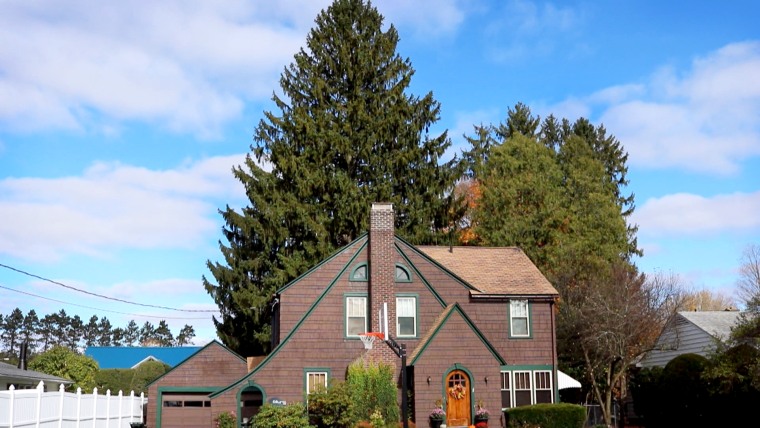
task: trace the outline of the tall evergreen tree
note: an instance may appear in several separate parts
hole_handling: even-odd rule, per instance
[[[220,243],[224,263],[207,262],[216,284],[203,277],[204,285],[220,308],[221,318],[214,319],[218,334],[225,344],[243,355],[263,354],[269,350],[271,309],[268,305],[274,292],[318,261],[367,230],[370,203],[380,201],[394,203],[397,231],[415,243],[430,242],[454,219],[449,218],[447,196],[461,172],[455,159],[446,162],[441,159],[451,142],[445,133],[430,136],[428,130],[439,118],[440,106],[431,93],[419,97],[407,93],[414,71],[410,61],[397,55],[398,31],[391,25],[383,32],[383,17],[370,3],[362,0],[338,0],[319,14],[306,40],[306,48],[299,51],[279,79],[284,96],[273,96],[277,112],[267,111],[255,130],[253,149],[244,166],[233,169],[234,176],[244,184],[250,204],[239,212],[229,207],[221,212],[226,224],[223,232],[228,244]],[[262,168],[263,163],[271,167],[271,172]]]
[[[111,346],[112,342],[112,325],[108,319],[108,318],[104,316],[100,320],[98,327],[98,346]]]
[[[140,329],[137,324],[134,320],[130,320],[125,330],[123,340],[124,345],[129,346],[133,346],[137,343],[139,343]]]
[[[99,337],[99,331],[98,316],[92,315],[87,324],[83,328],[83,338],[85,342],[86,347],[94,346],[98,343]]]
[[[9,355],[15,355],[17,345],[21,342],[20,338],[23,325],[24,316],[19,308],[16,308],[3,318],[2,331],[1,336],[4,348]]]
[[[168,347],[173,345],[174,339],[170,329],[166,321],[165,320],[161,320],[156,328],[154,332],[154,338],[160,346]]]
[[[34,309],[31,309],[24,318],[21,331],[21,337],[22,341],[26,341],[28,345],[30,354],[34,352],[37,346],[36,343],[38,338],[40,326],[40,321]]]

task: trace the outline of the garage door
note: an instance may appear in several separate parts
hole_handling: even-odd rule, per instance
[[[211,403],[207,393],[173,393],[167,392],[162,394],[162,403],[161,428],[207,428],[212,426],[211,415]]]

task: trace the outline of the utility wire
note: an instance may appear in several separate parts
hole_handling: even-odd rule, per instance
[[[215,313],[219,310],[204,310],[182,309],[163,306],[140,303],[107,296],[91,292],[67,285],[60,282],[39,276],[13,267],[0,263],[0,267],[1,267],[29,276],[35,278],[79,292],[90,295],[110,300],[133,305],[182,312],[205,313]]]
[[[202,320],[209,319],[206,317],[170,317],[151,315],[128,313],[92,307],[63,301],[38,295],[31,293],[18,290],[0,285],[0,288],[26,295],[63,304],[85,308],[103,312],[107,312],[124,315],[149,318],[181,320]]]

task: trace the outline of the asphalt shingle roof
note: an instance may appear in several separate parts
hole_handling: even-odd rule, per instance
[[[516,247],[508,247],[418,246],[417,248],[444,267],[477,289],[481,294],[510,295],[557,295],[557,291],[521,249]]]
[[[729,337],[732,327],[735,326],[741,313],[737,311],[683,311],[678,314],[682,316],[698,327],[714,337],[719,338],[723,340]]]
[[[26,379],[38,381],[40,380],[45,381],[54,381],[58,383],[69,384],[74,383],[70,380],[47,374],[31,370],[23,370],[9,364],[0,362],[0,377],[19,379]]]

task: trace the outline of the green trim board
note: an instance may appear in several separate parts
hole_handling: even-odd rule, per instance
[[[402,257],[411,267],[421,281],[443,308],[448,307],[445,301],[432,286],[428,280],[422,274],[416,266],[411,260],[404,252],[397,242],[395,245],[397,251]]]
[[[163,398],[163,394],[166,392],[194,392],[209,393],[209,397],[210,399],[213,392],[218,391],[221,387],[211,387],[208,386],[204,387],[158,387],[157,394],[155,428],[161,428],[162,424]]]
[[[240,379],[234,382],[226,388],[217,392],[212,395],[213,398],[233,388],[241,382],[253,376],[268,364],[271,360],[275,358],[278,354],[286,345],[291,338],[300,328],[321,302],[330,292],[339,279],[354,262],[368,244],[366,239],[359,247],[355,253],[337,274],[320,295],[303,315],[283,340],[273,349],[271,353],[250,372],[246,374]]]
[[[167,375],[180,367],[188,361],[205,350],[211,346],[215,344],[221,347],[239,359],[244,363],[246,363],[246,359],[241,356],[224,345],[216,340],[213,340],[207,344],[194,353],[189,356],[184,360],[176,365],[166,372],[146,385],[146,389]]]
[[[368,236],[367,231],[358,237],[353,241],[345,246],[339,249],[323,260],[309,269],[305,272],[294,279],[277,290],[276,291],[277,295],[281,293],[302,279],[307,276],[320,267],[336,258],[336,257],[340,255],[346,250],[356,245],[360,241]],[[366,241],[362,244],[362,248],[366,245]]]
[[[238,390],[236,398],[238,404],[237,406],[237,421],[242,421],[242,402],[241,398],[242,394],[252,388],[257,389],[262,395],[262,405],[267,403],[266,393],[265,389],[261,386],[250,380],[249,380],[248,384],[243,386]]]
[[[417,346],[409,359],[408,365],[413,366],[424,353],[427,348],[454,313],[458,313],[462,317],[465,322],[494,357],[501,365],[506,366],[507,362],[499,353],[462,309],[458,303],[454,303],[448,307],[439,318],[439,321],[431,327],[431,331]]]

